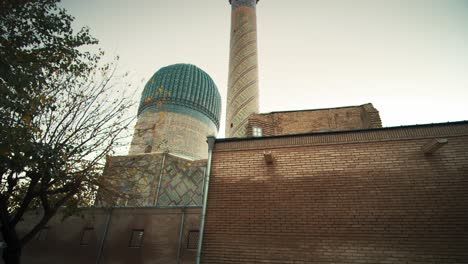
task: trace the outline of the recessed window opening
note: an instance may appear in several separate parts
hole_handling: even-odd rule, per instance
[[[142,246],[144,231],[143,229],[133,229],[131,233],[129,247],[134,248],[139,248]]]
[[[261,137],[262,135],[262,128],[257,126],[253,126],[252,129],[252,136],[255,137]]]
[[[189,231],[188,237],[187,248],[188,249],[196,249],[198,248],[199,236],[199,230],[191,230],[193,231]]]
[[[92,235],[94,231],[94,228],[92,227],[85,227],[83,230],[80,242],[80,245],[89,245]]]

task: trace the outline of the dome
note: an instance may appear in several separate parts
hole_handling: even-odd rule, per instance
[[[158,111],[160,107],[162,111],[167,111],[178,112],[196,117],[200,119],[206,119],[206,117],[210,120],[219,128],[220,115],[221,111],[221,96],[214,82],[208,74],[196,66],[189,64],[174,64],[160,69],[152,76],[145,86],[142,95],[138,111],[138,116],[146,111]],[[162,105],[157,104],[162,101]]]

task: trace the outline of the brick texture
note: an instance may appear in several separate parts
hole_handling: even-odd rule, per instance
[[[314,141],[312,137],[335,137],[334,133],[309,135],[311,144],[294,145],[294,137],[289,137],[290,144],[283,138],[217,141],[213,158],[203,250],[203,263],[432,263],[468,263],[468,123],[379,130],[380,138],[372,131],[349,132],[344,134],[361,139],[357,141],[326,143],[326,139]],[[449,143],[431,155],[425,155],[420,148],[435,136],[447,138]],[[274,160],[272,164],[266,164],[263,155],[264,151],[271,151]],[[236,143],[249,142],[249,147],[236,148]]]
[[[378,110],[374,108],[372,104],[363,104],[365,105],[347,107],[324,109],[278,112],[262,114],[254,114],[249,117],[248,126],[248,136],[252,136],[252,126],[262,127],[264,136],[271,136],[297,134],[315,132],[334,131],[377,128],[381,128],[382,126]]]
[[[200,216],[200,208],[189,208],[185,209],[179,208],[164,209],[154,208],[114,208],[109,219],[109,211],[97,208],[83,209],[79,216],[72,216],[63,221],[61,214],[55,217],[48,223],[49,228],[47,234],[43,240],[34,239],[27,244],[23,251],[22,263],[47,264],[60,264],[65,263],[72,264],[95,263],[108,264],[131,263],[169,263],[174,264],[195,263],[196,255],[196,250],[187,248],[189,232],[195,230],[199,230]],[[131,236],[134,229],[143,230],[142,245],[137,248],[129,247]],[[31,212],[20,227],[20,233],[25,232],[37,221],[37,215]],[[88,244],[83,246],[80,242],[85,227],[93,228]],[[100,259],[98,257],[102,246],[102,253]],[[109,224],[106,232],[107,220]],[[183,228],[181,237],[181,227]],[[104,240],[104,245],[100,245]]]
[[[225,132],[228,137],[247,137],[247,132],[248,118],[253,113],[258,113],[259,105],[258,72],[257,31],[256,21],[255,0],[232,0],[231,27],[231,37],[228,82],[226,117],[226,127]]]

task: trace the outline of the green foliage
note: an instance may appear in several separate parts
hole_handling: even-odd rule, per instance
[[[59,76],[64,74],[71,77],[76,76],[84,76],[96,67],[96,63],[99,59],[99,55],[79,51],[77,48],[86,45],[96,44],[97,40],[91,37],[87,28],[82,29],[74,35],[71,25],[73,18],[62,9],[58,8],[55,1],[48,0],[31,2],[23,4],[10,1],[10,8],[0,14],[0,111],[1,117],[0,145],[1,163],[9,162],[9,167],[20,170],[28,156],[38,147],[32,143],[32,133],[40,129],[32,124],[32,119],[40,113],[48,109],[53,109],[60,83],[55,82]]]
[[[68,205],[69,212],[79,205],[90,204],[97,189],[103,186],[99,176],[102,171],[104,158],[121,138],[131,119],[125,115],[126,111],[133,104],[125,97],[116,95],[113,79],[115,74],[115,64],[98,65],[103,52],[92,53],[84,51],[83,47],[97,44],[97,40],[91,36],[88,28],[83,28],[75,34],[71,25],[73,17],[57,6],[58,0],[24,1],[1,1],[0,22],[0,172],[1,176],[0,193],[0,218],[3,238],[9,247],[4,256],[5,263],[18,263],[8,257],[18,253],[23,245],[33,237],[61,207]],[[41,218],[28,234],[20,238],[16,234],[15,227],[26,211],[33,208],[41,208],[43,213]]]

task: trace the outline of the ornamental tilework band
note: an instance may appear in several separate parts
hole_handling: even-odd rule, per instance
[[[207,136],[216,135],[217,129],[215,125],[211,122],[202,122],[204,116],[200,114],[199,118],[192,116],[189,109],[178,108],[186,111],[181,113],[177,113],[173,111],[161,112],[150,112],[146,110],[139,117],[135,126],[135,132],[133,136],[129,151],[130,155],[155,152],[164,152],[181,155],[195,159],[202,159],[207,158],[208,152],[208,147],[206,143]],[[197,114],[197,112],[192,112],[192,114]]]
[[[251,8],[255,8],[255,7],[258,2],[258,0],[230,0],[229,2],[231,3],[232,7],[232,9],[238,8],[240,6],[246,6]]]

